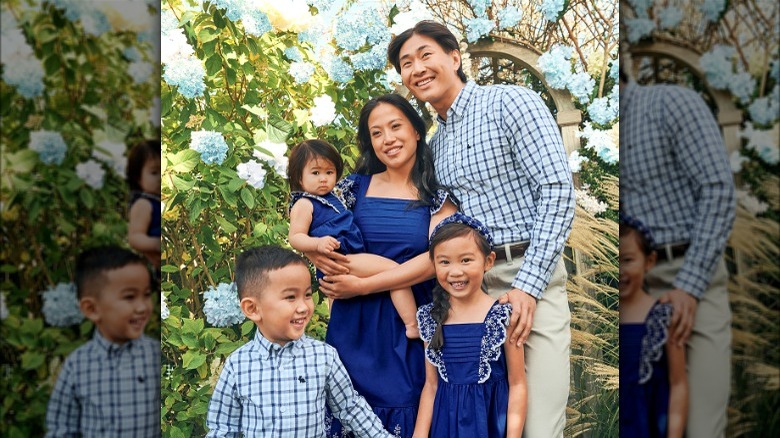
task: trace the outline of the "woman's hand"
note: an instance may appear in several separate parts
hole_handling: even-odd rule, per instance
[[[315,266],[318,269],[327,275],[348,274],[349,270],[346,265],[348,262],[348,258],[342,254],[334,251],[327,255],[322,254],[317,251],[305,251],[304,254]]]
[[[336,299],[346,299],[365,294],[365,287],[362,286],[362,279],[353,275],[343,275],[327,275],[320,280],[320,290],[326,297]]]

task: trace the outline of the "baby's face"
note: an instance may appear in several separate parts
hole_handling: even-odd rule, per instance
[[[301,179],[301,186],[304,191],[320,196],[323,196],[332,191],[336,183],[337,173],[335,165],[329,160],[320,157],[311,159],[304,167]]]
[[[151,279],[147,268],[140,263],[133,263],[119,268],[110,270],[105,272],[106,281],[95,301],[97,317],[94,321],[104,337],[112,342],[120,344],[141,336],[148,321],[153,307],[151,297]]]

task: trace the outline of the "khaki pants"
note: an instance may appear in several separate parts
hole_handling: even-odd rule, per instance
[[[725,436],[730,389],[731,341],[731,313],[729,305],[727,288],[728,272],[724,261],[721,257],[711,282],[698,304],[692,333],[687,344],[687,364],[689,391],[689,407],[686,433],[688,438],[713,438]],[[656,298],[675,287],[671,285],[685,258],[680,257],[671,261],[661,261],[645,276],[649,292]]]
[[[567,275],[564,262],[561,258],[542,297],[537,303],[531,332],[525,345],[525,363],[527,376],[528,406],[523,436],[529,438],[549,438],[562,437],[566,421],[566,410],[570,380],[570,351],[571,337],[570,326],[571,318],[565,286]],[[484,277],[490,295],[496,298],[512,289],[511,283],[519,269],[522,259],[515,259],[510,263],[499,261]]]

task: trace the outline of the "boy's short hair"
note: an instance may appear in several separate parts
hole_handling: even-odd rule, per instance
[[[288,178],[290,187],[292,191],[303,191],[301,185],[301,181],[306,164],[312,159],[317,158],[323,158],[332,162],[336,170],[337,181],[341,178],[344,166],[343,161],[340,154],[336,148],[328,142],[317,139],[308,139],[294,146],[289,155],[288,170]]]
[[[390,62],[399,74],[401,70],[399,59],[401,47],[414,35],[416,34],[428,37],[436,41],[443,50],[448,54],[455,50],[460,51],[459,43],[453,33],[443,24],[430,20],[424,20],[419,22],[412,28],[406,30],[391,40],[388,46],[387,55]],[[467,83],[467,77],[464,72],[461,63],[456,73],[463,83]]]
[[[126,171],[127,181],[131,191],[142,191],[139,182],[143,168],[147,160],[151,157],[161,159],[161,143],[159,139],[149,139],[138,142],[134,145],[131,150],[128,157]]]
[[[248,249],[237,257],[235,272],[235,281],[240,299],[249,296],[249,287],[255,288],[260,291],[265,288],[268,277],[268,272],[280,269],[293,264],[299,264],[308,268],[307,262],[299,255],[291,250],[273,245],[268,245]]]
[[[77,289],[77,295],[79,299],[89,295],[97,296],[102,288],[106,280],[105,276],[105,272],[111,270],[121,268],[128,265],[135,264],[139,264],[143,266],[148,270],[146,259],[140,255],[129,250],[115,245],[108,245],[90,248],[80,253],[76,260],[75,281]]]

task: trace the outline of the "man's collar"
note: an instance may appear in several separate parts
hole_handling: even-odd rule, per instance
[[[442,119],[438,114],[437,117],[437,121],[441,124],[446,124],[446,122],[451,120],[460,120],[465,112],[471,98],[472,97],[477,86],[473,81],[467,81],[466,83],[457,96],[450,107],[447,111],[447,121]]]

